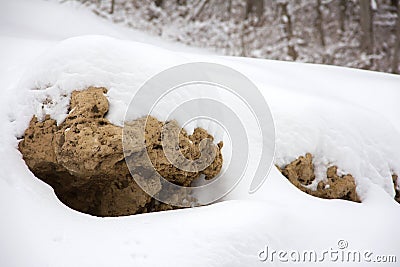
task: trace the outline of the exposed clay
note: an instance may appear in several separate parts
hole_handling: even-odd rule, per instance
[[[317,186],[317,190],[313,190],[307,187],[306,186],[311,184],[315,178],[314,167],[311,154],[307,153],[305,156],[301,156],[297,159],[282,168],[278,168],[289,180],[293,184],[302,191],[314,196],[327,199],[342,199],[360,202],[360,200],[356,192],[356,185],[354,179],[351,174],[348,174],[340,176],[337,173],[337,166],[332,166],[327,169],[327,177],[326,181],[320,181]]]
[[[127,160],[133,167],[132,176],[125,162],[122,144],[122,128],[112,124],[104,117],[109,107],[105,94],[107,90],[103,88],[96,88],[92,87],[84,91],[74,91],[71,96],[70,111],[64,122],[57,126],[56,121],[47,116],[42,122],[33,117],[25,132],[24,139],[19,143],[19,148],[28,167],[36,176],[54,188],[55,192],[61,201],[73,209],[86,213],[98,216],[117,216],[172,209],[172,206],[158,202],[143,191],[134,180],[145,179],[147,190],[153,194],[158,193],[161,189],[160,179],[155,170],[173,184],[188,186],[201,175],[205,175],[207,180],[213,178],[220,172],[222,165],[222,142],[217,145],[212,144],[213,138],[205,130],[197,128],[192,135],[188,135],[184,130],[180,130],[176,122],[161,122],[152,117],[141,118],[132,122],[127,126],[133,137],[130,141],[141,143],[137,139],[141,134],[134,135],[138,131],[146,126],[145,147],[135,146],[128,146],[133,148],[128,154]],[[216,156],[209,167],[198,171],[195,166],[189,171],[181,170],[170,163],[165,156],[160,142],[161,138],[161,128],[168,123],[175,129],[179,129],[179,149],[186,158],[195,160],[199,158],[201,153],[214,153]],[[210,140],[205,147],[199,146],[201,140],[206,137]],[[152,164],[146,164],[144,158],[147,151]]]

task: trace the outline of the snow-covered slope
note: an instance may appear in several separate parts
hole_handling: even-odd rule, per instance
[[[325,250],[345,251],[338,248],[338,240],[347,241],[349,250],[372,253],[371,259],[378,255],[395,255],[400,260],[397,240],[400,236],[400,206],[393,200],[394,192],[391,173],[400,173],[400,109],[398,105],[400,76],[325,66],[217,56],[204,52],[192,53],[194,49],[168,43],[141,33],[110,25],[86,11],[50,2],[18,0],[0,3],[0,83],[2,87],[0,101],[0,210],[2,214],[0,233],[0,266],[248,266],[267,265],[258,259],[259,252],[267,246],[271,250],[314,250],[320,257]],[[306,195],[294,187],[274,167],[261,188],[253,195],[247,193],[253,174],[251,167],[257,162],[257,138],[250,137],[252,158],[250,168],[239,187],[221,202],[205,207],[116,218],[97,218],[73,211],[59,202],[50,187],[34,177],[26,166],[17,149],[17,136],[22,134],[33,114],[49,113],[61,122],[67,113],[68,95],[72,90],[84,88],[91,85],[107,87],[110,106],[108,117],[114,123],[121,124],[132,94],[151,76],[171,66],[195,61],[214,62],[231,67],[244,74],[256,84],[269,104],[275,120],[276,132],[276,164],[284,164],[309,151],[315,156],[319,180],[327,165],[338,165],[344,173],[351,173],[356,179],[362,204],[338,200],[323,200]],[[103,34],[114,38],[97,35],[61,40],[84,34]],[[52,103],[42,108],[41,104],[45,98],[52,98]],[[336,264],[326,258],[321,264],[327,267]],[[288,264],[275,258],[273,262],[277,266]]]

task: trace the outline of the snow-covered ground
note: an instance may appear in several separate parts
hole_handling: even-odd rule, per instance
[[[263,262],[258,259],[259,253],[268,246],[269,251],[315,251],[321,260],[324,251],[328,251],[323,262],[316,263],[302,262],[306,266],[312,264],[325,266],[342,265],[341,253],[348,251],[371,252],[371,262],[379,255],[395,255],[398,263],[385,263],[389,266],[398,266],[400,259],[398,240],[400,236],[400,205],[393,200],[394,192],[391,173],[400,174],[400,106],[400,76],[357,70],[326,66],[242,58],[223,57],[181,45],[175,44],[106,22],[87,11],[71,5],[35,0],[0,1],[0,126],[0,213],[0,266],[241,266],[286,265],[292,262],[286,253],[289,263],[278,259],[278,253]],[[254,194],[247,194],[254,172],[251,168],[257,160],[259,140],[250,135],[251,160],[249,169],[239,187],[219,203],[204,207],[115,218],[97,218],[74,211],[59,202],[51,188],[39,180],[29,171],[17,149],[17,137],[22,134],[33,114],[41,116],[45,112],[62,122],[67,110],[68,95],[71,91],[93,85],[107,87],[110,104],[109,120],[120,125],[132,95],[147,79],[163,70],[184,63],[197,61],[223,64],[241,72],[257,85],[270,107],[276,126],[276,165],[286,164],[307,152],[314,154],[317,171],[317,181],[322,179],[327,166],[337,165],[343,173],[351,173],[356,179],[358,193],[362,200],[362,204],[339,200],[325,200],[312,197],[298,190],[274,168],[261,188]],[[337,262],[329,261],[329,253],[340,251]],[[41,101],[51,97],[52,103],[42,109]],[[384,263],[368,262],[369,266],[384,266]],[[337,242],[341,245],[348,241],[348,248],[340,249]],[[347,264],[363,266],[365,262]],[[75,37],[88,34],[92,36]]]

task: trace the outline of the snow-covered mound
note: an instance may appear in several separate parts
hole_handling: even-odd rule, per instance
[[[314,250],[320,255],[326,250],[338,250],[338,240],[345,240],[351,250],[373,252],[371,259],[379,255],[394,255],[400,260],[397,241],[400,236],[400,206],[393,200],[394,192],[391,173],[400,173],[400,109],[398,105],[400,76],[333,67],[240,58],[222,57],[177,52],[181,46],[169,50],[151,45],[102,36],[90,36],[61,40],[67,37],[82,34],[81,25],[97,25],[103,21],[85,12],[72,13],[71,9],[46,2],[21,0],[12,2],[8,8],[0,8],[2,23],[0,30],[1,47],[0,80],[2,87],[0,101],[0,210],[2,214],[0,233],[0,266],[7,266],[189,266],[262,266],[268,263],[258,260],[259,252],[267,246],[274,250]],[[117,218],[96,218],[71,210],[59,202],[49,186],[36,179],[26,166],[17,149],[18,138],[27,126],[32,115],[42,116],[47,112],[60,122],[66,117],[70,91],[91,86],[107,86],[110,105],[109,119],[116,124],[121,124],[132,94],[148,79],[158,72],[175,65],[197,61],[220,63],[241,72],[256,84],[270,106],[276,125],[276,164],[282,165],[307,152],[314,154],[319,180],[328,165],[338,165],[342,172],[353,174],[356,180],[358,193],[362,200],[361,204],[338,200],[323,200],[306,195],[292,185],[274,167],[261,188],[254,195],[247,192],[254,173],[248,172],[239,186],[221,202],[206,207]],[[22,4],[31,5],[38,4],[46,10],[51,9],[53,17],[72,16],[76,24],[65,26],[69,29],[66,34],[59,34],[60,27],[44,27],[45,23],[30,24],[30,17],[40,16],[42,9],[32,9],[32,14],[13,17],[6,15],[17,10]],[[131,39],[126,30],[112,26],[100,29],[94,26],[85,33],[98,33]],[[258,139],[250,136],[252,158],[250,164],[256,164]],[[273,263],[278,266],[288,264],[275,258]],[[332,261],[326,259],[320,264],[331,267]],[[161,41],[158,46],[172,48]]]
[[[108,94],[110,110],[107,116],[113,124],[122,125],[127,108],[135,93],[145,81],[161,71],[173,66],[194,61],[211,61],[233,67],[249,77],[259,88],[271,106],[276,125],[276,164],[281,166],[308,152],[313,153],[317,177],[311,186],[315,188],[318,182],[326,177],[325,173],[328,166],[337,165],[343,173],[350,173],[355,177],[359,196],[363,199],[367,198],[370,184],[374,183],[386,191],[390,196],[394,197],[394,186],[391,178],[393,173],[400,173],[400,151],[399,132],[394,124],[389,119],[393,116],[390,111],[380,110],[379,114],[370,104],[358,101],[373,88],[370,84],[377,79],[367,83],[371,76],[381,76],[387,87],[381,87],[381,94],[387,94],[390,101],[393,97],[399,76],[385,75],[354,70],[344,70],[333,67],[322,67],[330,74],[303,75],[296,84],[287,83],[286,75],[295,80],[298,67],[307,73],[308,65],[291,64],[282,72],[273,71],[280,62],[256,61],[257,65],[253,66],[251,61],[242,59],[206,57],[194,56],[171,51],[140,43],[120,40],[102,36],[74,37],[61,42],[43,55],[27,69],[21,81],[14,90],[16,98],[12,105],[17,107],[15,117],[16,133],[21,136],[33,114],[43,119],[46,113],[61,123],[67,115],[70,93],[74,90],[81,90],[93,86],[105,87],[109,89]],[[339,80],[341,76],[354,76],[353,72],[360,76],[364,75],[366,81],[359,79],[358,88],[353,88],[355,81],[344,84]],[[344,91],[352,91],[352,98],[343,99],[342,93],[328,97],[322,92]],[[337,89],[325,87],[329,80],[338,80]],[[260,142],[253,139],[251,143]],[[221,102],[228,101],[225,97]],[[321,81],[318,85],[316,79]],[[248,124],[246,128],[252,127]]]
[[[86,36],[73,38],[63,41],[41,56],[26,70],[22,80],[17,86],[17,99],[24,101],[23,108],[18,109],[21,115],[29,114],[29,120],[33,113],[42,119],[45,114],[49,114],[60,123],[66,118],[70,94],[73,90],[82,90],[91,86],[104,87],[108,89],[107,95],[110,103],[110,110],[107,116],[112,123],[122,126],[127,107],[138,88],[150,77],[170,67],[187,62],[183,57],[175,53],[153,46],[140,43],[119,40],[103,36]],[[25,129],[27,121],[21,121],[22,125],[18,125],[18,134]]]

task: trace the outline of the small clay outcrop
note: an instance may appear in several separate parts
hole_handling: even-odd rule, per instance
[[[104,117],[109,108],[105,88],[90,87],[88,90],[72,92],[69,113],[64,122],[57,126],[56,121],[47,116],[41,122],[34,116],[25,132],[23,140],[19,144],[19,148],[28,167],[36,176],[53,187],[58,198],[69,207],[82,212],[98,216],[120,216],[155,211],[173,209],[171,205],[160,203],[143,191],[135,181],[145,180],[148,192],[155,194],[160,191],[162,186],[158,173],[167,180],[173,184],[188,186],[201,175],[205,175],[206,179],[212,179],[220,172],[222,165],[222,142],[217,145],[213,145],[213,137],[201,128],[197,128],[192,135],[188,135],[185,131],[180,129],[175,121],[161,122],[150,116],[130,122],[125,130],[130,131],[130,141],[133,142],[132,149],[128,154],[127,160],[132,168],[132,174],[128,169],[123,151],[122,139],[123,135],[123,128],[112,124]],[[188,171],[177,168],[165,156],[161,142],[162,129],[167,123],[175,129],[179,129],[179,141],[175,145],[187,159],[197,160],[202,153],[208,153],[216,156],[208,167],[198,170],[194,167]],[[135,142],[140,143],[140,134],[134,135],[145,128],[145,146],[134,146]],[[206,146],[199,145],[204,138],[209,138]],[[152,164],[146,164],[144,158],[147,154]]]
[[[320,194],[319,197],[323,198],[334,199],[341,199],[348,200],[356,202],[361,202],[356,192],[356,184],[354,178],[351,174],[347,174],[339,176],[337,173],[337,166],[330,166],[327,170],[327,176],[328,180],[327,182],[321,181],[318,184],[317,193],[319,190]]]
[[[312,161],[312,155],[308,153],[304,156],[305,157],[301,156],[292,162],[284,167],[282,170],[283,175],[287,177],[293,184],[306,185],[307,185],[311,184],[314,179],[315,179],[314,168]]]
[[[311,154],[307,153],[305,156],[301,156],[297,159],[282,168],[278,168],[284,176],[288,178],[290,182],[305,193],[318,197],[328,199],[343,199],[357,202],[361,202],[356,192],[356,185],[353,177],[349,174],[339,176],[337,173],[337,166],[330,166],[326,171],[327,179],[318,183],[316,191],[306,187],[314,181],[315,177],[314,167]]]

